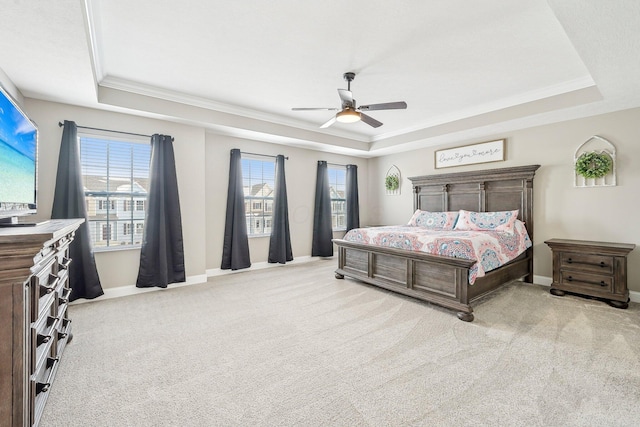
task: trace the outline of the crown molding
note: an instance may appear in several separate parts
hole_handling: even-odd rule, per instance
[[[93,73],[94,83],[97,91],[97,86],[104,77],[103,72],[103,67],[99,47],[98,34],[100,30],[99,25],[100,20],[96,18],[99,17],[99,6],[96,6],[92,0],[84,0],[82,3],[84,11],[84,19],[90,60]]]
[[[455,111],[455,112],[434,117],[429,120],[418,125],[395,132],[391,132],[378,135],[371,138],[372,143],[399,136],[424,129],[484,114],[509,108],[555,96],[569,93],[587,88],[596,86],[595,82],[589,74],[580,78],[523,93],[510,97],[500,99],[470,108]]]
[[[370,138],[352,132],[348,132],[338,129],[330,129],[326,131],[320,132],[318,127],[309,123],[286,118],[278,115],[228,104],[197,96],[169,90],[112,76],[105,76],[98,84],[103,87],[128,92],[192,106],[248,118],[277,124],[331,135],[343,138],[351,139],[356,141],[370,143]]]

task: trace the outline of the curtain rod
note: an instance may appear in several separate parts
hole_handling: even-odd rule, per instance
[[[327,165],[338,166],[343,167],[347,167],[348,165],[339,164],[327,162]]]
[[[78,127],[77,128],[94,130],[101,131],[116,133],[129,135],[146,137],[151,138],[151,135],[149,135],[134,133],[122,131],[98,128],[83,126],[75,125]],[[64,125],[64,124],[60,122],[58,123],[59,127],[65,126]],[[173,137],[172,140],[173,142]]]
[[[258,154],[259,153],[243,152],[241,150],[241,154],[245,154],[257,156],[268,157],[272,158],[276,158],[277,156],[272,155]],[[287,156],[283,157],[287,160],[290,158]]]

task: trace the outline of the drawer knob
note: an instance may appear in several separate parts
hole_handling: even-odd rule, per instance
[[[573,262],[572,259],[573,258],[568,258],[566,262],[569,264],[571,264]]]
[[[59,262],[59,269],[62,270],[66,270],[68,269],[71,262],[71,259],[67,258],[65,258],[61,261],[63,262]]]
[[[567,279],[567,281],[572,281],[573,280],[572,276],[568,276]]]
[[[36,385],[36,394],[45,393],[48,391],[51,385],[50,383],[42,383],[38,382]]]
[[[603,281],[601,281],[600,284],[600,286],[605,287],[608,285]]]
[[[37,344],[38,346],[49,342],[52,337],[49,335],[44,335],[38,334],[37,337]]]
[[[600,263],[600,267],[602,268],[606,267],[606,264],[605,263],[601,261]]]

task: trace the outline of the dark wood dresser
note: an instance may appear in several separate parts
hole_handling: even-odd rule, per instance
[[[70,337],[71,324],[67,312],[70,291],[68,273],[70,261],[68,249],[77,228],[83,223],[83,219],[51,220],[34,227],[22,227],[0,228],[0,426],[32,426],[38,424],[62,353]]]
[[[545,242],[551,249],[553,256],[553,279],[550,292],[554,295],[561,296],[568,292],[604,299],[612,306],[619,308],[628,308],[629,292],[627,286],[627,255],[635,248],[634,244],[600,242],[558,239],[552,239]]]

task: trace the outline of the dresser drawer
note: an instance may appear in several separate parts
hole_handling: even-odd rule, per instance
[[[37,425],[41,417],[46,401],[49,392],[58,367],[59,359],[48,357],[40,370],[31,376],[30,385],[30,389],[31,397],[30,401],[31,405],[30,411],[31,415],[31,425]]]
[[[30,321],[34,322],[38,319],[51,299],[52,300],[60,282],[59,276],[52,274],[53,260],[51,260],[41,271],[31,277],[31,286],[32,290],[31,295],[31,316]]]
[[[587,289],[597,290],[605,292],[613,292],[613,276],[591,274],[574,271],[563,270],[561,273],[561,282],[562,284],[580,287],[586,290]]]
[[[65,287],[61,284],[59,288],[56,293],[57,297],[58,313],[62,313],[66,309],[67,305],[68,307],[71,290],[70,288]]]
[[[68,343],[71,331],[71,320],[65,317],[61,317],[57,325],[56,357],[63,353],[65,345]]]
[[[31,329],[31,348],[35,349],[31,354],[31,372],[34,373],[40,370],[46,358],[54,354],[52,347],[56,342],[59,320],[53,313],[55,307],[51,303],[44,315],[34,323]]]
[[[614,258],[611,256],[588,254],[583,253],[561,252],[561,268],[567,268],[578,269],[581,271],[587,271],[605,274],[612,274],[614,270],[613,266],[614,262]]]
[[[71,262],[71,259],[64,255],[64,254],[60,254],[62,255],[56,257],[57,263],[57,274],[59,275],[63,273],[63,272],[67,272]]]

